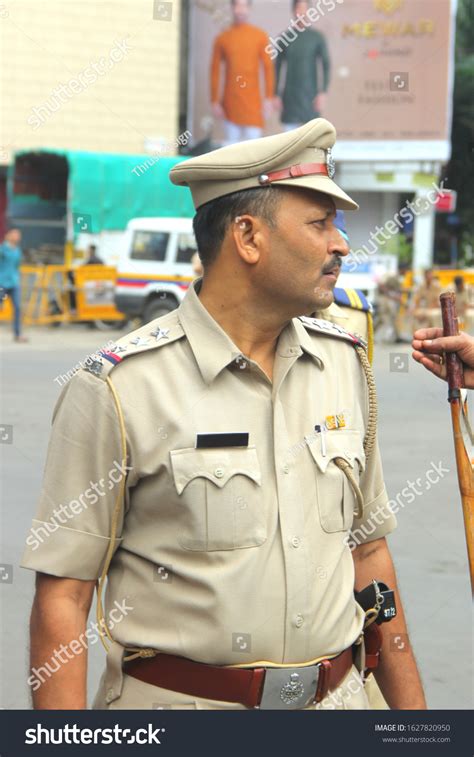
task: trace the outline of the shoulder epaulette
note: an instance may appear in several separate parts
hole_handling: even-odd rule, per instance
[[[358,289],[350,289],[337,287],[333,289],[334,301],[339,305],[343,307],[347,307],[366,312],[372,312],[372,306],[362,291]]]
[[[105,379],[112,369],[126,359],[163,346],[171,343],[182,337],[185,333],[174,310],[173,311],[145,325],[121,338],[115,344],[108,344],[103,348],[88,356],[84,363],[83,368],[98,377]]]
[[[339,325],[332,322],[317,318],[302,316],[299,319],[307,329],[324,335],[339,338],[349,342],[354,345],[361,346],[365,349],[367,349],[367,343],[359,335],[351,334]]]

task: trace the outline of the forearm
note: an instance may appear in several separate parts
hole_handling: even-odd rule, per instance
[[[421,680],[409,638],[399,591],[395,588],[395,593],[397,608],[397,616],[391,621],[380,626],[383,638],[382,649],[378,668],[373,672],[387,703],[391,709],[423,709],[427,707]],[[384,579],[380,578],[391,587],[395,585]]]
[[[354,553],[354,559],[356,575],[356,590],[360,590],[370,583],[374,577],[394,589],[398,616],[389,622],[380,625],[383,641],[379,665],[374,674],[390,709],[427,709],[422,685],[415,659],[408,636],[404,612],[397,586],[396,574],[385,539],[381,539],[358,548]]]
[[[74,600],[61,598],[46,602],[36,599],[33,605],[30,623],[30,653],[31,675],[29,682],[32,688],[33,709],[87,709],[87,648],[84,642],[88,612],[83,608],[79,607]]]

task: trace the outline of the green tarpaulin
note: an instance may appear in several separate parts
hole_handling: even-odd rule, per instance
[[[98,233],[104,230],[123,230],[130,219],[137,217],[193,217],[194,210],[189,189],[173,185],[168,176],[170,169],[186,158],[178,157],[163,157],[144,155],[113,154],[51,149],[17,152],[14,159],[28,155],[40,155],[44,161],[48,154],[65,157],[68,164],[68,210],[74,219],[79,216],[90,217],[91,233]],[[41,181],[47,181],[47,175],[42,174]]]

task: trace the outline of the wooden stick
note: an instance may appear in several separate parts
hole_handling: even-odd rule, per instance
[[[461,427],[462,405],[461,390],[464,384],[463,364],[455,352],[445,354],[448,385],[448,401],[450,402],[457,471],[462,503],[466,541],[469,561],[471,588],[474,596],[474,479],[472,463],[466,449]],[[440,294],[440,299],[444,336],[453,336],[459,333],[455,294],[451,292]]]

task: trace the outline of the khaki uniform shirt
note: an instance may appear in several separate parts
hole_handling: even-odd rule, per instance
[[[441,286],[437,280],[433,280],[429,286],[425,283],[421,283],[414,293],[414,307],[430,309],[439,309],[440,306],[439,301],[439,297],[442,291]]]
[[[367,542],[389,533],[397,523],[388,508],[378,449],[366,462],[363,447],[368,410],[366,380],[353,345],[335,331],[326,333],[295,318],[284,328],[278,340],[272,383],[256,363],[243,357],[236,346],[205,309],[191,285],[180,308],[121,339],[112,357],[104,358],[100,376],[81,369],[65,387],[56,406],[40,500],[22,566],[58,576],[94,581],[100,574],[109,541],[110,524],[117,490],[117,461],[121,460],[119,427],[111,392],[104,379],[108,373],[117,391],[124,414],[128,454],[125,509],[110,570],[106,600],[106,617],[115,600],[133,608],[113,629],[113,637],[124,646],[143,646],[209,663],[233,664],[264,660],[276,663],[295,663],[341,652],[359,636],[364,614],[353,598],[354,566],[347,534],[352,525]],[[214,432],[249,432],[249,446],[195,449],[196,435]],[[349,460],[365,496],[364,517],[353,522],[355,498],[345,476],[332,461],[337,454]],[[324,444],[313,428],[335,414],[343,414],[346,426],[324,434]],[[61,505],[64,522],[59,525],[53,511]],[[50,535],[44,524],[52,519],[55,527]],[[380,507],[376,521],[369,514]],[[110,361],[125,356],[115,367]]]

